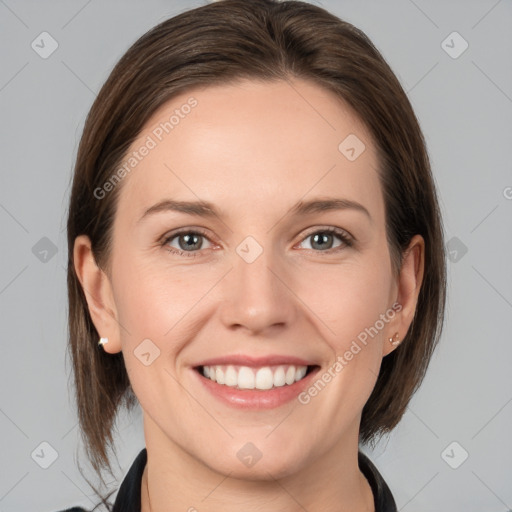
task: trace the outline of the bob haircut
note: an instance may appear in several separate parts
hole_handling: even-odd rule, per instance
[[[109,275],[113,220],[122,183],[100,200],[95,193],[113,174],[150,116],[174,96],[193,87],[234,83],[241,78],[265,81],[306,79],[333,93],[351,107],[370,131],[377,150],[379,177],[384,196],[387,236],[394,272],[399,272],[404,251],[416,233],[425,239],[425,271],[414,318],[405,338],[397,348],[383,359],[376,384],[362,412],[359,441],[364,444],[371,443],[398,424],[412,396],[421,384],[441,332],[445,308],[446,276],[443,230],[437,197],[423,134],[406,94],[384,58],[362,31],[318,6],[299,1],[255,0],[222,0],[186,11],[155,26],[133,44],[115,66],[101,89],[88,114],[76,157],[67,223],[68,259],[67,278],[69,309],[69,350],[71,355],[78,417],[87,456],[98,474],[106,467],[112,475],[107,448],[114,448],[112,432],[119,409],[124,405],[129,412],[138,402],[131,387],[121,353],[111,355],[98,348],[99,335],[91,319],[84,293],[74,268],[73,251],[75,238],[83,233],[90,238],[96,263]]]

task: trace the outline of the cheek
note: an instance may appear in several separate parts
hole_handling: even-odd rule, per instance
[[[156,264],[148,257],[148,263],[127,257],[118,259],[115,288],[117,293],[115,298],[119,322],[133,335],[161,338],[182,318],[187,314],[208,290],[209,279],[204,280],[206,276],[193,275],[187,276],[187,272],[183,272],[176,268],[167,268],[160,263]]]
[[[363,262],[336,266],[327,266],[309,273],[308,278],[302,281],[300,296],[308,297],[307,303],[317,316],[316,325],[331,350],[329,360],[319,374],[317,379],[301,398],[301,403],[309,403],[313,415],[319,419],[318,426],[327,423],[341,425],[346,424],[347,417],[351,417],[361,411],[375,385],[382,359],[382,343],[388,324],[382,320],[382,315],[389,320],[394,317],[394,312],[390,310],[389,298],[393,282],[391,271],[385,259],[376,257],[372,260],[368,259]]]
[[[123,351],[127,359],[135,352],[143,341],[149,339],[157,346],[161,356],[154,363],[156,367],[165,364],[172,371],[181,364],[181,352],[194,338],[201,326],[201,322],[211,309],[208,305],[209,293],[215,286],[225,273],[225,269],[212,267],[205,265],[170,265],[163,258],[148,258],[145,262],[142,257],[126,257],[117,259],[115,290],[118,322],[121,326],[121,338]]]
[[[140,258],[134,257],[130,258],[127,251],[124,258],[117,258],[114,288],[116,292],[115,298],[122,345],[122,351],[129,379],[136,395],[149,411],[159,411],[162,397],[154,393],[154,389],[164,389],[172,396],[180,396],[180,387],[171,376],[176,376],[176,369],[180,362],[180,353],[193,337],[194,333],[190,323],[194,309],[211,287],[211,279],[206,276],[193,276],[174,268],[170,268],[161,262],[145,262]]]
[[[372,261],[367,260],[355,263],[319,266],[315,268],[309,268],[307,273],[303,273],[297,279],[298,294],[317,317],[317,324],[323,324],[322,332],[336,350],[341,350],[361,333],[374,325],[389,307],[389,299],[392,282],[391,274],[386,261],[376,258]]]

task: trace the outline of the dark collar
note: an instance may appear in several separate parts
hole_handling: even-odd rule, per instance
[[[368,481],[372,489],[374,497],[375,512],[397,512],[397,508],[392,494],[384,479],[369,458],[359,450],[358,455],[358,461],[360,469]]]
[[[140,512],[141,506],[141,485],[143,472],[147,462],[147,452],[145,447],[137,456],[125,477],[119,489],[112,512]],[[375,512],[397,512],[396,505],[392,494],[389,488],[377,469],[366,455],[359,451],[358,456],[359,467],[371,486],[374,496]]]
[[[147,452],[146,448],[143,448],[133,462],[120,487],[113,507],[112,512],[141,512],[141,491],[142,477],[147,460]]]

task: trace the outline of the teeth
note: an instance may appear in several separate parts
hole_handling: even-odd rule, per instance
[[[224,372],[222,368],[219,366],[215,368],[215,378],[216,382],[220,384],[224,384],[225,380],[224,376]]]
[[[265,367],[259,369],[256,374],[255,385],[257,389],[267,390],[272,388],[274,383],[273,380],[273,375],[272,371],[269,367]]]
[[[247,367],[241,367],[238,372],[238,387],[241,389],[255,389],[255,376],[253,370]]]
[[[220,384],[241,389],[253,389],[266,390],[276,387],[281,387],[285,385],[290,385],[304,378],[307,371],[307,366],[284,365],[255,368],[243,366],[224,365],[202,366],[202,372],[205,377]]]
[[[275,370],[274,375],[274,380],[273,382],[275,387],[279,387],[284,386],[286,382],[285,377],[285,372],[283,367],[281,366],[280,366]]]
[[[238,382],[238,376],[236,371],[233,366],[228,366],[228,367],[225,374],[225,385],[230,386],[236,386]]]
[[[307,371],[307,367],[301,366],[303,367],[299,367],[296,371],[295,377],[295,381],[301,380],[305,375]]]
[[[296,371],[294,366],[291,366],[287,369],[285,379],[286,384],[290,385],[294,383],[295,381]]]

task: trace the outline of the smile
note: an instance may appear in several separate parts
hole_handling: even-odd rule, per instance
[[[227,354],[199,361],[190,367],[197,383],[211,396],[229,406],[249,410],[257,410],[270,409],[282,406],[294,400],[306,388],[310,385],[315,376],[320,370],[321,366],[314,360],[283,354],[270,354],[257,356],[245,354]]]
[[[201,366],[197,369],[203,376],[218,384],[242,390],[267,390],[285,386],[289,386],[303,379],[312,367],[301,365],[285,365],[263,366],[258,368],[246,366],[232,365],[212,365],[210,366]]]

